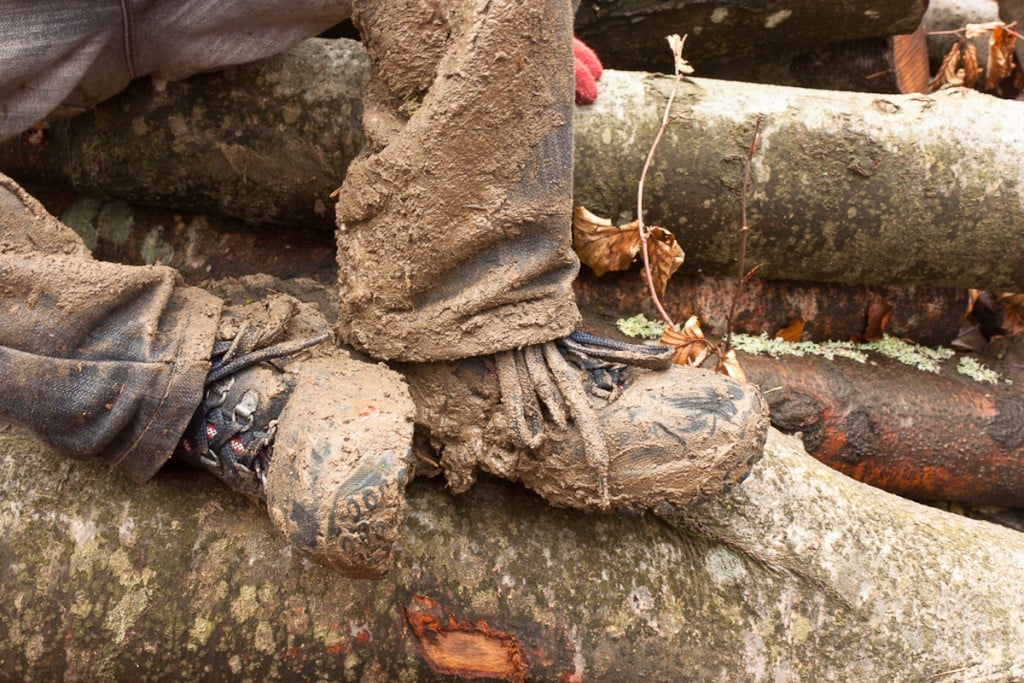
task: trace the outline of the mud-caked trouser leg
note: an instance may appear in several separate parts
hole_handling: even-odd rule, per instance
[[[463,358],[550,340],[570,333],[579,321],[571,286],[579,266],[571,247],[573,73],[572,16],[569,0],[454,0],[439,3],[426,0],[356,0],[353,17],[362,32],[372,65],[365,100],[366,153],[350,166],[338,200],[341,333],[344,340],[380,359],[418,361]]]
[[[408,477],[413,407],[401,377],[384,367],[355,360],[332,344],[318,344],[331,336],[327,322],[316,308],[280,294],[243,306],[222,307],[222,301],[199,289],[184,286],[175,270],[157,266],[129,266],[93,261],[80,239],[9,178],[0,175],[0,418],[20,421],[67,456],[99,457],[137,481],[147,479],[173,454],[213,473],[234,489],[267,505],[272,521],[297,549],[352,576],[377,577],[386,571],[404,512],[404,487]]]
[[[139,482],[153,475],[169,457],[201,399],[222,302],[199,289],[184,286],[175,270],[162,266],[130,267],[93,260],[79,237],[45,211],[34,199],[7,177],[0,175],[0,375],[4,387],[0,395],[0,416],[22,422],[62,452],[75,457],[98,457]]]
[[[554,504],[593,509],[679,507],[721,492],[744,476],[761,453],[767,426],[764,402],[757,390],[706,371],[633,372],[632,365],[664,369],[671,364],[671,349],[624,346],[578,334],[555,344],[580,322],[570,286],[578,266],[570,245],[573,73],[570,0],[454,0],[448,1],[356,0],[353,10],[372,62],[364,119],[369,149],[350,168],[338,199],[340,331],[344,340],[376,357],[399,362],[412,390],[420,445],[433,449],[453,492],[467,489],[478,470],[521,481]]]

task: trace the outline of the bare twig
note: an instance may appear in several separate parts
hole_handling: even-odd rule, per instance
[[[741,201],[741,241],[738,265],[738,277],[730,305],[725,335],[723,343],[726,354],[731,347],[732,325],[736,305],[743,285],[760,265],[757,266],[748,273],[745,272],[746,266],[745,260],[746,258],[747,240],[750,230],[747,217],[747,206],[752,160],[758,144],[762,118],[759,114],[755,121],[755,131],[749,148],[744,170]]]
[[[667,101],[661,125],[648,153],[638,182],[637,201],[637,220],[641,244],[641,251],[646,282],[652,299],[662,319],[671,330],[678,329],[661,302],[655,286],[651,269],[648,245],[649,229],[644,222],[643,213],[643,199],[645,179],[654,158],[656,150],[670,121],[674,118],[670,114],[673,101],[682,79],[693,70],[682,58],[682,51],[686,36],[673,35],[667,38],[674,55],[675,71],[675,79]]]

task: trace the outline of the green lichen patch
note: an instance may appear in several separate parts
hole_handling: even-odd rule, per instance
[[[957,372],[966,375],[978,382],[984,382],[992,384],[998,384],[1002,379],[999,373],[989,368],[975,358],[968,356],[960,357],[957,367]],[[1012,382],[1009,380],[1005,380],[1008,385]]]
[[[732,345],[739,351],[755,355],[768,355],[772,357],[777,357],[786,355],[795,356],[816,355],[832,360],[838,357],[843,357],[862,363],[867,360],[867,354],[852,342],[835,341],[819,342],[788,342],[781,339],[768,337],[764,332],[758,336],[742,334],[734,334],[731,338]]]
[[[763,333],[758,336],[736,334],[732,336],[732,344],[737,350],[754,355],[767,355],[772,357],[813,355],[833,360],[837,357],[847,358],[862,363],[866,361],[869,353],[875,353],[927,372],[939,373],[943,363],[956,355],[953,350],[940,347],[928,347],[908,342],[886,335],[883,339],[860,344],[838,341],[816,342],[792,342],[770,337]],[[961,356],[956,367],[958,373],[965,375],[978,382],[997,384],[1004,381],[1008,384],[1013,383],[971,356]]]
[[[620,332],[627,336],[635,338],[652,339],[660,339],[665,330],[665,323],[661,321],[651,320],[641,313],[628,318],[620,319],[616,321],[616,325]]]

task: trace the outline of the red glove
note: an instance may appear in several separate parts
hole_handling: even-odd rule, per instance
[[[584,105],[593,103],[597,99],[598,91],[596,81],[600,78],[603,72],[602,64],[594,51],[575,36],[573,40],[575,75],[575,101],[577,105]]]

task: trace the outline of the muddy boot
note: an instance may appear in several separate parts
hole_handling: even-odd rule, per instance
[[[473,483],[477,469],[523,483],[554,505],[599,510],[683,508],[724,491],[743,479],[761,455],[768,425],[767,404],[757,389],[712,372],[672,366],[670,348],[630,345],[577,333],[564,339],[489,356],[446,362],[399,365],[408,380],[416,407],[417,446],[432,449],[454,492],[462,492]]]
[[[379,578],[386,572],[405,509],[404,488],[408,477],[413,407],[401,377],[382,366],[358,361],[325,341],[327,325],[318,312],[285,295],[242,307],[228,307],[222,319],[205,396],[176,452],[176,456],[209,471],[252,500],[266,504],[274,524],[300,552],[353,578]],[[298,341],[277,342],[284,337]]]

